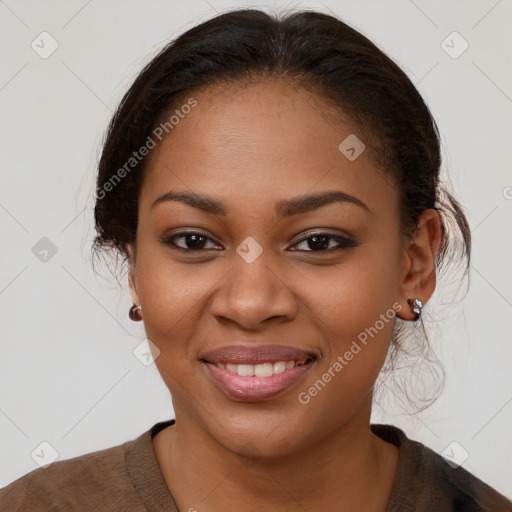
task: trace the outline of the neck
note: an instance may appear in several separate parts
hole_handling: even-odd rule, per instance
[[[369,430],[369,410],[354,416],[341,428],[314,445],[295,453],[283,456],[254,458],[242,457],[227,450],[194,423],[177,419],[176,424],[164,430],[167,437],[154,438],[155,450],[163,475],[180,511],[197,510],[203,512],[240,509],[253,510],[264,508],[270,511],[313,511],[364,510],[370,512],[381,512],[385,510],[393,483],[398,455],[398,448],[383,441]]]

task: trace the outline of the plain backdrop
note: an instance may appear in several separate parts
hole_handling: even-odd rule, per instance
[[[135,438],[155,423],[173,417],[171,398],[153,363],[147,367],[135,356],[145,338],[142,324],[131,323],[127,315],[131,301],[124,281],[122,290],[106,272],[95,276],[91,264],[93,185],[101,139],[114,108],[140,69],[166,42],[197,23],[229,8],[255,6],[267,9],[312,8],[334,13],[369,37],[401,65],[426,100],[441,130],[445,171],[449,173],[453,191],[466,208],[474,239],[469,293],[455,304],[437,290],[427,309],[433,343],[447,374],[444,390],[438,401],[423,413],[409,416],[392,407],[375,407],[372,422],[393,423],[440,454],[454,448],[465,455],[464,467],[512,499],[512,409],[511,340],[512,288],[511,251],[512,177],[509,152],[512,123],[512,46],[511,41],[512,3],[506,0],[454,1],[395,0],[391,1],[259,2],[212,0],[160,1],[99,0],[35,1],[0,0],[0,121],[1,153],[0,219],[1,239],[0,262],[0,487],[38,467],[34,452],[50,445],[60,460],[112,446]]]

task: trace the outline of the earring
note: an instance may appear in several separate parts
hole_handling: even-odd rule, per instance
[[[142,310],[142,305],[137,306],[133,304],[129,311],[129,318],[133,321],[141,321],[142,319],[142,315],[138,312]]]
[[[413,312],[416,316],[415,321],[418,321],[421,317],[422,310],[423,306],[423,304],[421,300],[417,298],[413,299],[408,299],[407,301],[408,303],[411,307]]]

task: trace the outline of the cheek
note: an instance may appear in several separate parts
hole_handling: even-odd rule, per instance
[[[345,266],[340,266],[338,272],[332,272],[314,280],[301,292],[310,310],[311,320],[325,341],[323,348],[323,358],[314,377],[310,378],[301,389],[309,394],[322,394],[323,398],[313,398],[319,402],[333,400],[346,411],[370,391],[381,369],[387,354],[392,336],[396,313],[400,307],[396,300],[397,281],[393,265],[387,265],[393,258],[376,257],[369,252],[362,251],[357,261]],[[316,389],[309,393],[307,388],[311,386]]]
[[[208,307],[212,291],[222,278],[222,273],[212,265],[208,269],[208,264],[188,265],[181,264],[171,260],[161,248],[153,251],[141,251],[138,270],[139,296],[144,306],[143,316],[147,337],[160,348],[162,360],[168,358],[170,363],[174,365],[182,359],[194,358],[193,347],[189,341],[199,326],[199,317]]]
[[[396,265],[391,264],[392,258],[377,257],[371,250],[362,251],[347,264],[325,270],[306,282],[302,281],[300,293],[311,312],[312,321],[317,323],[317,327],[326,333],[326,339],[334,339],[332,346],[342,349],[360,334],[378,322],[377,326],[382,339],[390,336],[392,331],[392,320],[395,310],[393,306],[397,298],[398,283]],[[379,320],[385,315],[384,326]]]
[[[359,287],[354,289],[352,294],[347,282],[343,287],[333,290],[332,300],[325,302],[325,296],[316,298],[312,295],[311,300],[315,305],[312,319],[318,331],[322,333],[321,338],[326,339],[322,364],[322,371],[327,371],[337,362],[336,368],[331,369],[337,374],[342,374],[355,386],[357,379],[367,383],[377,376],[384,362],[391,340],[395,319],[397,303],[394,308],[392,299],[384,294],[380,295],[372,288],[373,296],[361,289],[361,281]]]
[[[314,435],[322,437],[330,434],[336,426],[344,423],[370,399],[370,394],[386,358],[392,335],[396,312],[386,294],[380,294],[372,285],[365,285],[359,278],[357,287],[351,287],[348,279],[343,285],[331,286],[331,301],[322,301],[321,297],[311,296],[312,303],[320,307],[313,312],[316,327],[324,341],[322,348],[324,352],[322,360],[318,361],[318,369],[297,389],[297,400],[304,408],[304,412],[315,418]]]

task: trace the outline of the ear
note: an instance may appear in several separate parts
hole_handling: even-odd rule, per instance
[[[441,243],[441,222],[438,212],[432,208],[423,211],[418,222],[418,228],[412,239],[408,240],[408,245],[404,250],[401,278],[399,302],[403,308],[399,317],[405,320],[415,320],[415,315],[406,300],[418,298],[425,304],[435,291],[436,283],[436,271],[435,262]]]
[[[135,249],[133,245],[129,244],[127,248],[128,250],[130,267],[128,275],[128,281],[130,293],[133,303],[140,306],[140,300],[138,296],[137,288],[137,282],[135,266]]]

